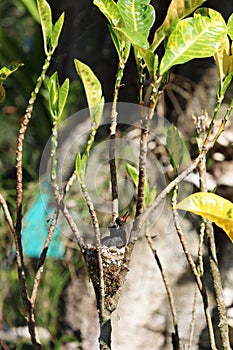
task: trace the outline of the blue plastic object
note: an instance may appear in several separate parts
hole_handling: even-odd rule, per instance
[[[36,191],[34,200],[28,211],[26,213],[23,218],[22,237],[22,241],[24,254],[28,256],[28,257],[39,258],[43,249],[44,244],[47,237],[48,232],[50,223],[50,219],[53,215],[54,207],[51,206],[52,198],[51,188],[48,182],[44,181]],[[62,237],[61,226],[58,221],[58,223],[54,231],[52,239],[47,253],[47,257],[61,259],[63,258],[65,250],[64,243]]]

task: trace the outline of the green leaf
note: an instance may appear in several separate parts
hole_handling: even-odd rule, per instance
[[[201,9],[196,12],[193,18],[188,18],[179,22],[174,30],[169,37],[166,50],[161,62],[160,69],[160,74],[162,75],[175,65],[187,62],[195,58],[201,58],[213,56],[226,34],[226,23],[219,12],[209,9]]]
[[[199,192],[189,196],[176,205],[176,209],[179,209],[187,211],[192,212],[205,218],[210,220],[223,229],[231,240],[233,243],[233,203],[228,200],[224,199],[224,198],[213,193]]]
[[[217,72],[221,85],[222,85],[223,80],[228,73],[230,68],[230,45],[229,40],[227,35],[226,35],[220,44],[219,47],[215,53],[214,56],[215,63],[217,67]]]
[[[135,48],[143,59],[147,67],[150,77],[152,80],[156,80],[156,75],[158,68],[159,61],[158,56],[158,55],[153,53],[150,49],[145,49],[136,46]]]
[[[0,103],[4,102],[6,95],[4,87],[1,83],[0,85]]]
[[[60,122],[61,118],[67,98],[69,89],[69,81],[68,77],[60,88],[57,71],[51,77],[46,80],[46,84],[49,92],[49,108],[53,118],[55,121]]]
[[[50,45],[50,38],[52,27],[52,18],[51,9],[47,1],[43,0],[37,0],[37,3],[40,17],[42,29],[44,45],[44,48],[46,55],[49,55],[49,51],[48,49]]]
[[[64,21],[64,14],[63,12],[57,21],[53,26],[52,20],[52,16],[51,9],[49,5],[46,0],[37,0],[38,8],[41,22],[43,37],[45,54],[48,56],[48,55],[52,55],[54,51],[57,46],[59,37],[61,32]]]
[[[90,111],[91,123],[93,124],[97,124],[97,123],[100,118],[99,113],[96,117],[96,112],[100,113],[98,112],[102,109],[99,109],[98,105],[99,105],[103,106],[104,100],[102,96],[102,90],[101,85],[99,81],[91,69],[87,65],[76,59],[74,61],[76,70],[81,79],[83,83],[87,99],[88,105]]]
[[[141,33],[130,29],[131,28],[126,28],[114,27],[114,29],[118,31],[124,35],[132,44],[132,45],[141,47],[145,49],[148,49],[149,47],[149,43],[145,37]]]
[[[51,39],[51,54],[53,53],[58,44],[58,42],[61,32],[64,22],[64,13],[62,13],[57,21],[52,27],[51,33],[50,37],[51,35],[50,41]]]
[[[172,0],[170,4],[168,9],[167,14],[163,23],[155,33],[151,47],[151,50],[154,51],[164,39],[166,36],[170,35],[170,34],[174,29],[179,20],[179,19],[183,19],[196,10],[199,6],[203,4],[206,0]]]
[[[149,3],[151,1],[143,0],[119,0],[117,4],[124,24],[120,23],[117,27],[115,25],[115,29],[125,35],[124,36],[128,38],[133,45],[136,45],[145,49],[149,48],[149,44],[147,40],[149,33],[150,29],[154,22],[155,18],[155,14],[154,9]]]
[[[94,0],[94,2],[93,2],[105,16],[108,20],[111,25],[116,26],[119,22],[121,20],[121,16],[117,5],[113,0]]]
[[[231,40],[233,40],[233,13],[232,13],[228,20],[227,25],[227,30],[229,37],[230,35]]]
[[[126,37],[124,33],[121,32],[116,28],[109,26],[109,29],[111,37],[116,49],[118,54],[119,60],[121,60],[124,65],[127,61],[129,56],[131,45],[131,44],[130,40]]]
[[[7,66],[2,67],[0,70],[0,84],[4,83],[10,75],[14,72],[18,70],[18,68],[19,68],[25,64],[22,63],[13,63]]]
[[[48,86],[49,88],[49,105],[50,111],[53,117],[53,118],[57,119],[58,117],[58,110],[59,92],[59,87],[58,75],[56,71],[51,77],[50,77]]]
[[[61,117],[66,103],[69,91],[69,80],[67,77],[64,82],[60,88],[59,91],[59,99],[58,104],[59,118]]]
[[[24,5],[27,10],[31,15],[36,22],[39,23],[40,23],[40,18],[37,6],[36,7],[36,2],[31,0],[21,0],[21,1]]]
[[[167,133],[166,144],[168,151],[170,155],[171,163],[175,170],[176,170],[181,166],[183,159],[183,157],[186,151],[186,147],[182,137],[180,133],[177,129],[172,123],[168,128]]]
[[[150,191],[149,186],[147,179],[146,179],[144,183],[144,202],[146,207],[147,207],[153,202],[156,195],[156,187],[153,188],[152,191]],[[137,168],[133,166],[129,163],[126,163],[126,169],[136,188],[138,187],[139,176],[139,172]]]
[[[87,166],[87,159],[88,157],[86,153],[85,153],[81,156],[80,152],[79,151],[76,157],[76,172],[77,178],[79,183],[84,183],[86,174]]]
[[[157,193],[157,188],[155,185],[149,193],[148,200],[146,204],[147,207],[149,207],[154,201],[156,197]]]
[[[137,168],[133,166],[129,163],[126,163],[126,169],[129,175],[133,182],[135,187],[139,186],[138,185],[139,172]]]
[[[155,18],[155,13],[154,9],[152,5],[150,5],[150,0],[118,0],[117,4],[121,15],[124,21],[126,28],[126,32],[136,33],[144,38],[144,40],[147,40],[150,30],[154,22]],[[141,46],[143,45],[138,45]]]

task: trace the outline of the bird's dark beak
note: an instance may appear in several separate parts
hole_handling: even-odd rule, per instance
[[[122,221],[124,224],[129,216],[129,212],[127,211],[122,217]]]

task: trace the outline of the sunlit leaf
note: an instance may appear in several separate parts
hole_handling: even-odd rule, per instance
[[[65,106],[69,91],[69,80],[67,77],[64,82],[60,88],[59,91],[59,99],[58,104],[59,116],[60,118],[62,114]]]
[[[150,191],[149,186],[147,179],[146,179],[144,183],[144,199],[145,205],[146,207],[150,205],[153,202],[156,195],[156,187],[153,188],[152,191]],[[136,188],[138,187],[139,175],[139,170],[135,167],[129,163],[126,163],[126,169]]]
[[[58,42],[61,32],[64,22],[64,13],[62,13],[57,21],[53,26],[52,24],[51,37],[50,39],[51,43],[51,52],[52,54],[58,44]]]
[[[179,209],[192,212],[205,218],[210,220],[223,229],[231,240],[233,243],[233,203],[213,193],[200,192],[191,195],[186,198],[176,205],[176,209]]]
[[[87,166],[87,159],[88,157],[86,153],[84,153],[81,157],[81,153],[80,155],[79,151],[76,157],[76,173],[78,181],[82,184],[83,182],[84,184],[86,174]]]
[[[123,61],[123,64],[125,64],[128,59],[130,51],[131,46],[131,42],[130,41],[123,32],[120,31],[113,27],[109,26],[109,30],[111,35],[112,40],[114,44],[118,54],[119,60]]]
[[[189,61],[195,58],[201,58],[213,56],[226,34],[226,24],[220,13],[210,9],[200,9],[195,13],[193,18],[188,18],[180,21],[169,37],[165,53],[162,59],[160,67],[160,73],[163,74],[169,70],[173,66],[177,64],[181,64]]]
[[[230,35],[231,40],[233,40],[233,13],[232,13],[228,20],[227,25],[227,30],[229,37]]]
[[[57,46],[59,37],[61,32],[64,21],[64,13],[60,16],[56,23],[53,26],[52,19],[52,14],[51,9],[47,1],[45,0],[37,0],[37,2],[40,18],[43,36],[44,46],[44,48],[46,55],[52,55],[54,51]]]
[[[31,0],[21,0],[21,1],[24,5],[33,18],[37,23],[40,23],[40,18],[37,6],[36,7],[36,2]]]
[[[147,39],[150,30],[154,22],[155,18],[155,13],[154,9],[152,5],[150,5],[150,0],[119,0],[117,4],[121,15],[124,21],[125,26],[130,30],[139,33],[144,36],[145,39]]]
[[[138,185],[139,172],[137,168],[133,166],[129,163],[127,161],[126,165],[126,169],[129,175],[133,182],[135,187],[139,186]]]
[[[111,25],[116,26],[121,19],[121,17],[118,6],[117,5],[113,0],[94,0],[93,2],[105,16],[108,20]]]
[[[167,131],[166,146],[170,155],[170,158],[172,166],[176,169],[177,169],[181,166],[183,159],[184,154],[187,152],[185,144],[183,139],[181,135],[177,129],[173,124],[171,124]]]
[[[43,36],[44,45],[44,49],[47,56],[49,53],[48,48],[50,44],[49,41],[50,41],[50,37],[52,25],[52,16],[51,9],[47,1],[43,0],[37,0],[37,3],[40,17],[42,30]]]
[[[61,118],[67,98],[69,89],[69,81],[68,77],[60,88],[57,71],[51,77],[46,79],[46,83],[49,93],[49,108],[53,118],[56,122],[61,122]]]
[[[18,70],[18,68],[19,68],[25,64],[22,63],[13,63],[7,66],[2,67],[0,70],[0,84],[5,82],[10,75],[14,72]]]
[[[230,67],[230,45],[229,40],[227,35],[226,35],[220,44],[219,48],[217,50],[214,55],[215,63],[216,63],[218,76],[221,83],[229,71]]]
[[[231,71],[231,62],[232,56],[230,56],[230,62],[229,71],[232,72],[228,74],[223,81],[223,83],[221,85],[220,95],[223,96],[225,95],[226,91],[228,88],[232,80],[232,75],[233,75],[232,73],[233,71]]]
[[[98,79],[93,72],[87,65],[76,59],[74,61],[76,70],[81,79],[84,86],[85,91],[90,112],[91,122],[97,124],[97,119],[99,120],[100,116],[96,117],[96,112],[97,112],[101,111],[100,110],[98,106],[99,105],[103,106],[104,100],[102,96],[102,88],[100,83]]]
[[[129,39],[132,44],[143,48],[146,49],[150,48],[149,47],[149,43],[148,41],[144,36],[144,35],[139,32],[129,29],[131,28],[114,27],[114,29],[122,33],[128,39]]]
[[[59,92],[59,86],[58,75],[56,71],[50,78],[49,91],[49,104],[50,110],[53,116],[53,117],[57,118],[58,116],[58,110]]]
[[[172,0],[169,6],[166,17],[163,23],[155,33],[153,41],[151,46],[151,50],[154,51],[168,34],[169,36],[170,34],[180,19],[182,19],[190,14],[207,0]]]

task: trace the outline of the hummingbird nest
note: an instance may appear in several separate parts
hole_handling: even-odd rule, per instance
[[[105,307],[109,312],[113,312],[115,309],[121,293],[121,288],[124,281],[125,276],[128,270],[127,261],[125,254],[127,247],[118,248],[101,246],[100,251],[102,262],[103,275],[104,285],[104,299]],[[92,281],[95,291],[97,300],[97,304],[99,304],[100,298],[100,267],[98,257],[98,252],[96,247],[89,245],[85,247],[85,258],[87,265],[90,277]]]

